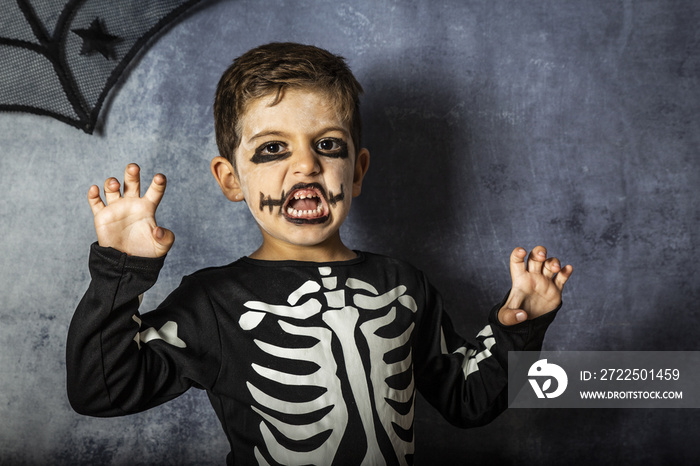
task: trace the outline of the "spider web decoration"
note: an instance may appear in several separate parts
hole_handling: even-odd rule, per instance
[[[52,117],[92,134],[104,100],[129,63],[156,33],[199,0],[70,0],[66,1],[46,0],[2,0],[0,8],[0,110],[28,112]]]

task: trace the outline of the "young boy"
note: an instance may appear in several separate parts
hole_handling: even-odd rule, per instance
[[[94,214],[98,242],[92,246],[90,258],[91,283],[71,322],[67,347],[68,395],[76,412],[98,416],[116,416],[146,410],[176,397],[192,386],[205,389],[231,444],[227,464],[411,464],[414,450],[413,421],[416,389],[452,423],[461,427],[478,426],[490,421],[506,408],[508,350],[538,350],[560,304],[562,288],[572,272],[538,246],[529,254],[517,247],[509,258],[513,286],[506,300],[492,310],[475,346],[458,337],[443,309],[442,300],[420,271],[405,263],[382,256],[350,250],[340,239],[339,229],[349,212],[352,198],[358,196],[369,165],[369,152],[360,146],[359,85],[342,59],[318,48],[296,44],[268,44],[240,56],[220,79],[214,107],[217,142],[221,156],[212,159],[211,170],[228,200],[246,202],[262,233],[262,245],[253,253],[226,266],[204,269],[189,276],[154,312],[139,314],[139,296],[153,285],[175,236],[155,222],[154,214],[166,188],[165,176],[158,174],[141,198],[138,166],[131,164],[125,169],[123,195],[115,178],[105,181],[105,203],[94,185],[87,196]]]

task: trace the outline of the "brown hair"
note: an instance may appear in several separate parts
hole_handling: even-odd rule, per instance
[[[213,108],[215,121],[216,141],[220,154],[235,165],[234,155],[241,138],[241,118],[251,100],[271,94],[277,95],[271,106],[281,101],[285,88],[302,88],[326,92],[343,120],[349,123],[352,138],[356,151],[360,150],[361,127],[359,108],[359,96],[363,91],[361,86],[351,72],[344,59],[318,47],[293,43],[270,43],[253,49],[238,57],[222,76],[218,84]]]

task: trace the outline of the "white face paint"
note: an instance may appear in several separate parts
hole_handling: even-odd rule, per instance
[[[242,118],[241,143],[235,154],[239,183],[244,197],[263,234],[263,248],[273,246],[279,256],[295,248],[325,246],[333,253],[344,247],[340,241],[339,229],[349,212],[352,198],[358,195],[366,166],[358,172],[358,163],[369,159],[366,149],[356,155],[348,124],[341,119],[325,93],[296,89],[286,90],[280,102],[270,106],[275,96],[266,96],[250,102]]]

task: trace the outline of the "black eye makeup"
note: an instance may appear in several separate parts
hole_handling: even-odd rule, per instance
[[[335,138],[324,138],[315,143],[315,150],[320,154],[327,157],[336,158],[347,158],[348,154],[347,143],[341,139]]]
[[[285,144],[281,142],[271,141],[273,142],[267,142],[256,148],[253,157],[250,159],[252,163],[258,164],[280,160],[288,157],[292,154],[287,148]]]
[[[292,152],[287,147],[285,143],[277,141],[270,141],[263,144],[256,148],[254,154],[250,160],[252,163],[259,164],[281,160],[291,156]],[[340,158],[344,159],[348,157],[348,151],[347,144],[343,139],[328,137],[319,140],[315,143],[314,148],[315,152],[322,156],[332,158]]]

